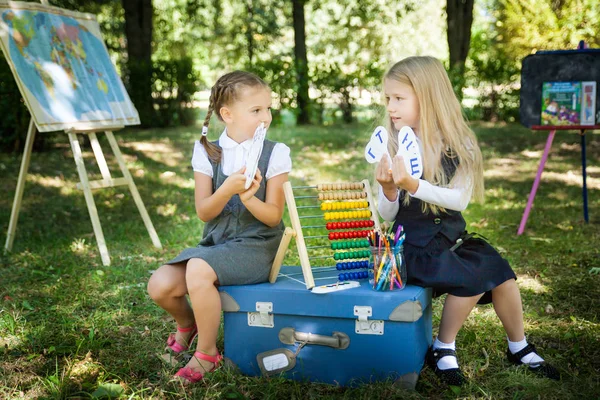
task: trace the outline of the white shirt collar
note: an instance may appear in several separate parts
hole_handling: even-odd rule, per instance
[[[252,144],[252,139],[249,139],[241,143],[237,143],[236,141],[229,137],[227,133],[227,129],[225,128],[219,138],[219,145],[224,149],[232,149],[241,146],[246,150],[250,148]]]

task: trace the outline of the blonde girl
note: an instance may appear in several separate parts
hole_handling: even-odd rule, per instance
[[[391,163],[385,156],[377,166],[376,178],[380,185],[378,210],[385,220],[394,221],[394,228],[402,225],[406,233],[405,252],[409,283],[433,289],[434,296],[446,294],[438,335],[426,356],[426,362],[445,383],[460,386],[466,380],[458,365],[455,349],[455,337],[475,304],[492,304],[506,332],[508,341],[507,357],[512,363],[528,365],[531,370],[553,379],[559,379],[558,371],[544,361],[533,346],[527,343],[524,332],[522,303],[515,275],[507,261],[482,238],[466,231],[466,224],[461,213],[467,206],[471,198],[483,199],[483,169],[481,153],[475,136],[467,124],[444,67],[437,59],[430,57],[409,57],[395,64],[385,75],[383,81],[387,115],[386,122],[391,133],[388,146],[390,154],[396,154],[398,147],[397,133],[403,126],[410,126],[414,131],[420,146],[423,163],[423,177],[415,180],[406,172],[402,156],[395,156]]]

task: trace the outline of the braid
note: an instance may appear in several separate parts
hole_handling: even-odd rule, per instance
[[[204,147],[210,160],[214,163],[219,163],[222,155],[221,148],[213,143],[208,141],[207,135],[202,135],[200,142]],[[214,87],[211,90],[211,95],[210,97],[208,110],[203,124],[203,128],[209,129],[208,128],[212,114],[214,110],[214,106],[215,102],[213,97]]]
[[[241,87],[263,87],[268,88],[267,84],[257,76],[251,73],[243,71],[234,71],[220,77],[211,89],[207,114],[203,123],[203,127],[208,128],[212,114],[216,111],[216,114],[219,120],[223,121],[220,111],[223,106],[230,105],[237,100]],[[206,151],[210,160],[215,163],[220,162],[222,154],[221,148],[213,143],[209,142],[207,136],[203,135],[200,140]]]
[[[212,100],[209,104],[209,108],[208,109],[207,114],[203,123],[203,126],[208,127],[209,125],[210,119],[212,115],[214,106]]]

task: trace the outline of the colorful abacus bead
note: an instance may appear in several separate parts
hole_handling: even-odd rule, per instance
[[[344,190],[357,190],[364,189],[364,184],[361,182],[347,182],[343,183],[323,183],[317,185],[317,190],[320,191]]]
[[[334,222],[330,222],[326,223],[326,229],[328,230],[349,229],[369,227],[374,227],[374,220],[362,220],[360,221],[356,221]]]
[[[334,232],[330,232],[328,235],[328,239],[331,240],[352,239],[353,238],[363,238],[367,237],[371,230],[358,230],[360,231],[356,231]]]
[[[338,275],[338,279],[341,281],[352,280],[361,279],[365,279],[368,277],[368,273],[365,271],[361,271],[359,272],[342,273]]]
[[[369,242],[366,240],[361,240],[363,239],[360,240],[335,242],[331,244],[331,249],[334,250],[344,249],[359,248],[365,248],[369,247]]]
[[[326,220],[346,219],[357,218],[370,218],[372,214],[370,210],[360,210],[358,211],[354,211],[332,212],[324,212],[324,219]]]
[[[361,269],[368,268],[368,260],[362,260],[360,261],[359,261],[340,262],[336,264],[336,269],[341,271],[342,270]]]
[[[368,258],[370,254],[369,250],[354,250],[356,251],[342,252],[335,252],[333,256],[335,260],[356,259],[361,258]]]
[[[366,209],[369,207],[369,203],[366,201],[351,201],[349,202],[335,202],[321,203],[320,210],[327,211],[333,210],[352,209]]]

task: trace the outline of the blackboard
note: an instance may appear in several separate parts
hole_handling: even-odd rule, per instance
[[[523,59],[521,74],[520,109],[520,123],[529,128],[535,125],[541,125],[542,86],[543,82],[564,81],[597,81],[596,98],[596,125],[600,124],[598,112],[600,105],[600,49],[582,49],[580,50],[548,51],[538,52]]]

